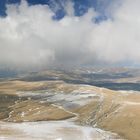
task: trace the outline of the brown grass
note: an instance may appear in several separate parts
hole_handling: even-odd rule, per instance
[[[124,138],[131,140],[139,140],[140,138],[140,93],[128,94],[110,90],[106,89],[103,89],[92,86],[87,86],[67,84],[61,81],[57,81],[37,82],[14,81],[8,81],[10,82],[0,82],[0,94],[6,94],[4,95],[10,94],[15,95],[19,91],[29,91],[48,90],[56,92],[60,92],[62,91],[67,94],[69,94],[74,90],[84,91],[85,90],[91,90],[100,95],[104,97],[102,101],[100,101],[98,97],[95,101],[95,99],[91,102],[86,105],[74,110],[73,111],[79,114],[79,117],[78,122],[79,122],[84,125],[86,124],[94,126],[96,123],[97,127],[98,127],[117,133]],[[19,122],[26,121],[30,121],[53,120],[59,120],[74,117],[74,115],[54,106],[53,106],[49,104],[42,104],[36,101],[32,100],[26,100],[14,105],[10,108],[7,108],[11,110],[9,111],[14,111],[11,115],[7,120],[8,121],[14,121]],[[21,116],[23,112],[26,113],[21,118]],[[0,106],[2,107],[3,103]],[[2,115],[1,113],[0,116]]]

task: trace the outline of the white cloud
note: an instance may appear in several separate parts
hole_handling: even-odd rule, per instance
[[[38,69],[50,66],[68,66],[79,65],[84,64],[89,62],[94,64],[94,63],[98,62],[117,63],[130,60],[136,63],[140,62],[140,23],[140,19],[139,15],[140,11],[139,7],[140,3],[139,0],[123,0],[121,6],[114,11],[112,16],[114,20],[109,20],[96,24],[92,22],[93,17],[96,17],[97,13],[90,9],[88,13],[81,17],[74,17],[73,12],[72,6],[71,4],[67,6],[68,11],[68,15],[63,18],[62,20],[58,21],[52,19],[53,13],[48,6],[39,5],[33,6],[28,6],[26,2],[23,0],[21,6],[13,5],[8,6],[7,13],[8,16],[5,18],[0,18],[0,67],[8,67],[24,69]],[[108,9],[111,11],[111,8]]]
[[[102,22],[93,32],[91,37],[93,40],[91,39],[91,50],[93,50],[93,52],[97,52],[99,59],[102,60],[102,59],[108,62],[116,62],[127,61],[129,60],[138,63],[140,59],[140,25],[140,19],[139,14],[140,10],[138,5],[140,4],[140,1],[136,0],[133,1],[129,0],[124,0],[120,8],[114,13],[113,17],[113,21],[110,20]]]

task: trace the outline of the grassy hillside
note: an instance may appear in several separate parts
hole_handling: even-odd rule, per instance
[[[40,81],[36,82],[16,81],[8,81],[6,82],[1,82],[0,85],[0,119],[4,121],[20,122],[27,121],[59,120],[64,119],[75,117],[76,122],[82,125],[89,125],[98,127],[117,133],[124,138],[131,140],[139,140],[140,134],[139,132],[140,128],[140,92],[122,92],[110,90],[104,88],[100,88],[92,86],[84,85],[69,84],[62,81]]]

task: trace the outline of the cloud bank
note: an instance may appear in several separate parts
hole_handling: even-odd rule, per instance
[[[95,18],[99,15],[93,9],[89,9],[89,11],[84,15],[80,17],[76,17],[74,14],[73,7],[73,3],[67,3],[66,7],[67,15],[62,19],[58,21],[52,18],[54,14],[47,5],[38,5],[30,6],[24,1],[19,5],[7,5],[7,17],[3,18],[0,18],[0,68],[27,69],[39,69],[51,67],[57,67],[78,66],[88,64],[102,64],[100,63],[115,64],[125,62],[139,63],[140,59],[140,16],[139,18],[140,8],[139,10],[140,0],[122,0],[122,1],[117,9],[115,1],[107,10],[111,18],[111,19],[106,20],[99,23],[98,24],[94,22]]]

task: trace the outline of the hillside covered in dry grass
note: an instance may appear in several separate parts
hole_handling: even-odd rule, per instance
[[[123,138],[131,140],[139,140],[140,134],[140,92],[115,91],[103,88],[94,87],[94,86],[74,84],[69,84],[62,81],[39,81],[33,82],[25,81],[13,80],[11,81],[0,82],[0,117],[1,121],[16,122],[46,121],[53,120],[62,120],[70,118],[74,118],[75,122],[81,125],[89,125],[94,127],[98,127],[103,129],[109,131],[116,133]]]

